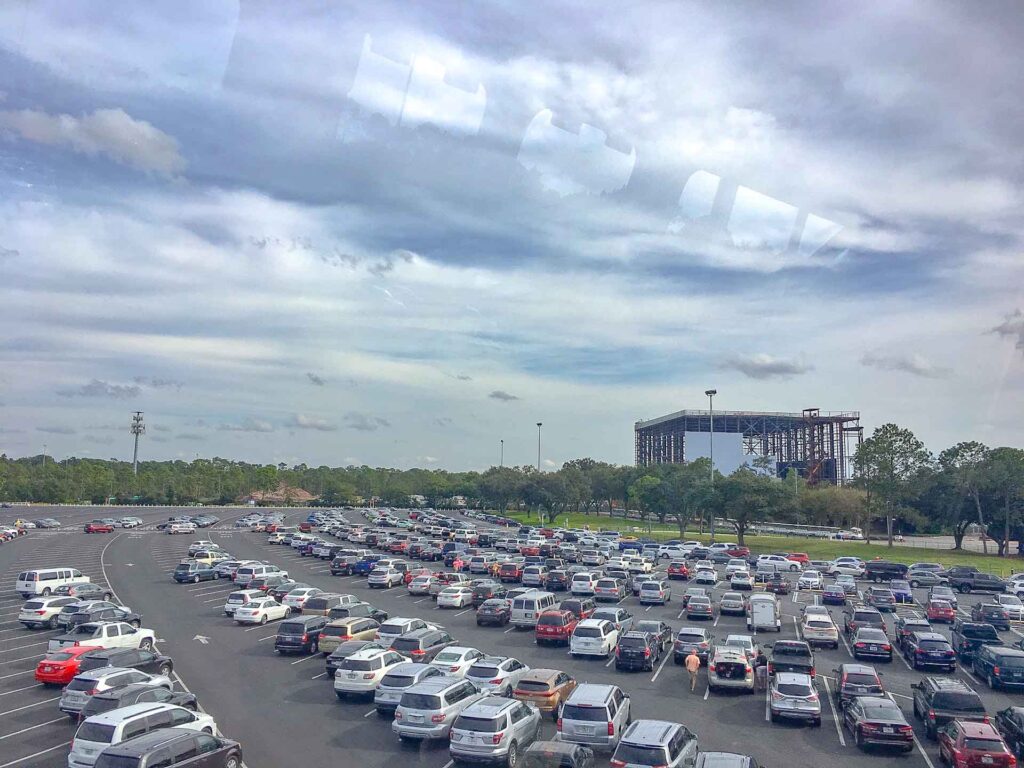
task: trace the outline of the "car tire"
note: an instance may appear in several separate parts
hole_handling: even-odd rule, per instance
[[[914,580],[910,582],[911,589],[912,588],[917,588],[920,586],[918,581]]]
[[[51,594],[51,590],[49,587],[45,587],[42,592],[42,596],[48,596]]]
[[[518,762],[518,745],[514,740],[509,746],[506,762],[507,768],[515,768]]]
[[[998,683],[990,672],[987,677],[987,682],[990,689],[994,691],[998,690]]]
[[[57,615],[53,615],[47,623],[48,628],[52,630],[58,628],[57,619]]]
[[[263,625],[267,623],[268,619],[267,615],[265,613],[261,618],[260,624]]]
[[[959,585],[958,590],[961,594],[967,594],[971,592],[971,587],[967,583]]]
[[[195,584],[200,582],[200,576],[197,574],[193,576],[192,581]]]
[[[139,647],[145,650],[152,650],[153,646],[153,642],[152,639],[147,638],[142,640]]]
[[[162,664],[158,669],[158,674],[165,676],[169,676],[172,671],[172,665],[168,664]]]

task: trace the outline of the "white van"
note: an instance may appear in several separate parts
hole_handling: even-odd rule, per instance
[[[84,575],[77,569],[62,567],[31,570],[19,573],[16,582],[16,591],[24,598],[40,595],[49,596],[58,586],[86,583],[90,582],[90,578]]]
[[[544,611],[556,607],[558,601],[555,595],[549,592],[534,590],[516,597],[513,601],[510,621],[514,626],[527,627],[535,627],[539,616]]]
[[[90,768],[95,764],[100,753],[110,746],[160,728],[180,728],[214,734],[217,726],[213,718],[209,715],[166,703],[147,703],[126,706],[86,718],[75,733],[68,759],[68,768]]]
[[[236,571],[234,579],[235,584],[244,589],[254,578],[276,574],[286,577],[289,573],[278,568],[277,566],[268,564],[252,564],[240,566]]]
[[[766,593],[759,593],[750,595],[748,602],[748,607],[746,625],[748,630],[773,630],[781,633],[781,611],[778,599],[775,595]]]

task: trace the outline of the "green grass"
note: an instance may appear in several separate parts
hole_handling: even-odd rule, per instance
[[[829,560],[842,556],[856,556],[866,560],[877,558],[909,564],[915,562],[939,562],[946,566],[959,565],[975,566],[986,572],[1007,576],[1016,571],[1024,571],[1024,560],[1016,557],[1001,558],[996,555],[931,548],[900,546],[889,547],[885,544],[815,539],[797,536],[746,535],[745,543],[754,554],[774,552],[804,552],[812,559]],[[579,528],[589,525],[591,530],[614,530],[639,536],[647,536],[647,526],[638,521],[571,513],[558,516],[555,524],[566,527]],[[680,538],[678,526],[659,526],[654,524],[649,537],[660,541]],[[510,517],[534,525],[538,524],[536,515],[530,516],[526,513],[505,513]],[[689,529],[683,538],[708,543],[710,536]],[[736,540],[735,532],[730,529],[717,535],[718,540]]]

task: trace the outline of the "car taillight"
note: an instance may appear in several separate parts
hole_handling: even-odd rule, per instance
[[[459,666],[455,665],[454,665],[450,667],[450,672],[456,672],[459,670]]]
[[[415,656],[420,656],[425,655],[425,651],[424,651],[420,649],[416,649],[412,651],[410,655]]]
[[[746,666],[744,669],[745,673],[748,674],[752,672],[752,668],[750,666]]]
[[[651,652],[650,648],[646,648],[644,651],[644,656],[645,658],[649,658],[651,656]]]
[[[716,665],[712,663],[709,663],[708,667],[708,671],[711,672],[715,672],[716,670]]]
[[[992,671],[995,676],[999,676],[1000,674],[1000,667],[998,666],[994,666]]]
[[[308,642],[308,634],[303,634],[301,641],[304,643]]]
[[[769,662],[768,666],[768,670],[769,674],[773,674],[775,671],[774,664],[770,662]]]
[[[927,714],[929,720],[935,720],[936,716],[934,710],[929,710]]]
[[[887,651],[891,651],[891,646],[888,644],[882,646],[882,650]]]
[[[913,734],[913,728],[908,725],[898,726],[900,732],[904,734]]]
[[[613,758],[610,762],[611,768],[624,768],[628,764],[624,761],[618,760]]]
[[[815,702],[819,701],[819,697],[817,693],[813,693],[808,697],[807,697],[809,701]]]
[[[439,723],[444,722],[446,716],[442,714],[436,714],[431,716],[431,723]]]
[[[46,611],[45,610],[39,610],[35,611],[35,614],[40,615],[44,615]]]
[[[881,726],[869,723],[864,723],[860,726],[862,730],[868,732],[874,732],[880,730]]]
[[[812,678],[815,677],[816,673],[816,671],[814,667],[812,666],[809,672],[809,673]]]
[[[94,687],[94,688],[90,689],[86,691],[86,695],[92,696],[99,692],[99,689]]]
[[[607,734],[610,735],[614,735],[615,731],[615,727],[613,722],[609,722],[607,725]]]
[[[397,720],[401,720],[402,718],[402,714],[400,711],[396,711],[394,715],[394,719]]]
[[[503,732],[492,735],[491,739],[491,743],[494,745],[500,744],[505,734]]]
[[[862,648],[866,647],[866,643],[862,642],[857,642],[854,647],[858,648]]]
[[[502,678],[497,678],[489,681],[491,685],[492,684],[499,684],[502,682]]]

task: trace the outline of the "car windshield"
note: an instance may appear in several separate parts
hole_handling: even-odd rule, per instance
[[[927,640],[921,640],[918,645],[922,650],[929,651],[935,651],[946,650],[950,648],[950,644],[943,640]]]
[[[972,639],[998,639],[998,635],[994,627],[988,624],[972,624],[968,625],[963,625],[961,629],[961,633],[964,637]]]
[[[984,712],[985,708],[983,703],[978,695],[974,693],[962,692],[948,691],[937,693],[933,699],[933,708],[938,708],[963,712]]]
[[[662,766],[668,763],[665,747],[622,742],[616,748],[612,763],[614,765],[621,763],[637,765]]]

